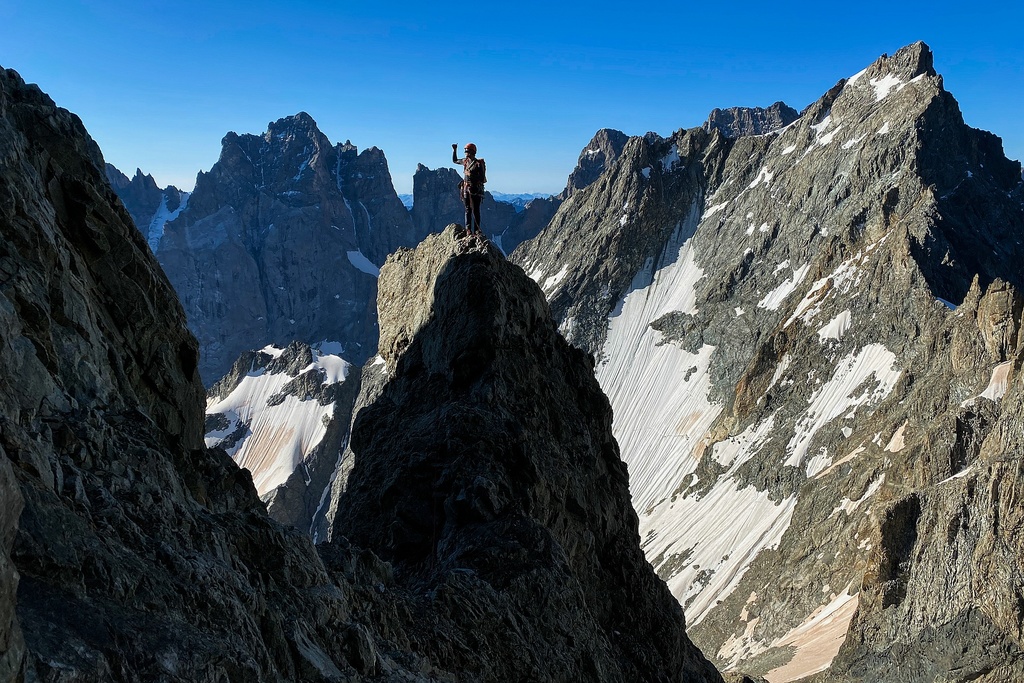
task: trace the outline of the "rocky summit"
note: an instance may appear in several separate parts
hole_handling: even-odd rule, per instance
[[[78,120],[12,71],[0,71],[0,494],[0,681],[618,681],[622,680],[715,681],[720,677],[685,637],[681,609],[642,558],[622,463],[611,435],[610,407],[595,383],[589,358],[558,336],[540,289],[497,252],[450,229],[413,252],[401,252],[385,265],[381,313],[386,382],[356,424],[355,461],[335,527],[350,535],[319,545],[269,518],[247,471],[237,467],[221,448],[203,448],[203,390],[197,370],[197,349],[171,285],[105,178],[102,157]],[[327,351],[297,346],[252,359],[250,369],[289,376],[281,401],[316,392],[328,378]]]
[[[750,135],[762,135],[778,131],[799,118],[799,112],[780,101],[767,108],[734,107],[726,109],[713,109],[702,127],[707,131],[717,130],[727,137],[738,137]]]
[[[413,177],[413,205],[411,211],[412,220],[418,231],[424,235],[436,231],[437,226],[465,222],[465,207],[460,195],[461,174],[453,168],[440,168],[432,170],[420,163]],[[485,192],[481,205],[481,222],[484,233],[504,252],[510,252],[525,240],[536,236],[550,219],[558,205],[558,200],[551,198],[538,198],[526,203],[519,211],[512,203],[496,201],[490,192]]]
[[[351,143],[332,145],[308,114],[302,113],[272,122],[263,135],[229,133],[223,138],[220,158],[208,172],[198,174],[195,190],[175,203],[171,187],[161,192],[150,177],[139,174],[130,181],[111,166],[108,172],[116,191],[128,207],[182,301],[190,327],[200,342],[200,374],[209,385],[224,375],[242,353],[272,343],[282,348],[296,340],[311,344],[327,341],[341,344],[347,360],[361,364],[375,350],[376,338],[374,302],[376,273],[388,254],[398,247],[415,245],[421,237],[394,190],[384,153],[374,147],[359,152]]]
[[[953,96],[944,90],[927,45],[917,42],[839,82],[784,128],[725,132],[717,125],[628,139],[595,181],[568,196],[545,231],[511,255],[543,288],[564,336],[597,356],[597,375],[615,411],[615,434],[627,465],[646,555],[686,609],[690,636],[720,667],[764,676],[770,681],[1024,681],[1022,641],[1024,566],[1020,516],[1024,341],[1021,330],[1024,242],[1024,193],[1020,164],[1005,159],[998,137],[966,126]]]

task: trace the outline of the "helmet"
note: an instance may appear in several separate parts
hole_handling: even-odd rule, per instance
[[[477,148],[475,144],[473,143],[467,143],[464,149],[466,152],[470,152],[474,154],[477,152]]]

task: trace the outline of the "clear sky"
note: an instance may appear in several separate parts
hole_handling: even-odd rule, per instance
[[[452,143],[476,142],[488,163],[489,189],[507,192],[558,192],[593,132],[605,126],[636,135],[701,125],[712,107],[766,106],[780,99],[801,110],[840,79],[918,39],[930,44],[946,87],[956,97],[969,124],[1001,135],[1009,157],[1024,158],[1024,2],[901,2],[890,0],[834,3],[706,2],[478,2],[222,1],[0,0],[0,66],[14,69],[81,117],[109,161],[130,175],[139,166],[159,182],[191,190],[198,170],[208,170],[218,157],[225,132],[262,133],[270,121],[302,111],[310,113],[331,141],[384,149],[398,192],[408,192],[417,162],[433,168],[448,165]]]

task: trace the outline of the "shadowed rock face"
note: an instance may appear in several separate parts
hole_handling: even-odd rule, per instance
[[[111,164],[106,164],[105,169],[108,180],[129,213],[134,223],[146,239],[154,253],[158,251],[165,224],[178,216],[185,207],[190,193],[182,192],[173,186],[160,189],[151,175],[144,175],[140,169],[136,169],[136,174],[130,179]]]
[[[703,680],[717,677],[684,635],[682,613],[639,552],[635,514],[629,503],[627,474],[611,432],[611,409],[593,377],[591,358],[566,343],[553,326],[540,289],[489,244],[467,243],[460,227],[451,225],[444,233],[428,237],[415,251],[398,251],[381,270],[379,293],[381,331],[380,352],[390,377],[375,399],[356,419],[352,441],[355,462],[333,529],[391,562],[408,586],[427,584],[440,594],[461,594],[458,611],[440,603],[431,611],[435,620],[456,622],[466,614],[519,614],[512,647],[524,655],[502,672],[489,666],[480,669],[469,652],[460,653],[466,670],[486,680]],[[479,632],[475,640],[486,650],[511,633]]]
[[[168,282],[104,178],[103,159],[78,120],[9,70],[0,73],[0,449],[0,680],[74,681],[153,680],[219,681],[508,680],[507,671],[528,672],[531,680],[598,680],[618,680],[620,670],[664,672],[669,680],[681,680],[688,670],[702,673],[687,680],[717,680],[714,673],[684,641],[681,613],[650,573],[626,571],[640,555],[624,492],[624,472],[610,440],[607,406],[594,386],[586,359],[555,336],[542,299],[517,270],[491,254],[479,254],[526,299],[499,305],[510,331],[543,331],[531,375],[540,363],[553,363],[558,377],[582,382],[577,386],[539,389],[578,402],[579,425],[543,420],[559,433],[529,436],[545,457],[544,442],[596,447],[566,454],[534,471],[505,476],[499,462],[464,463],[470,475],[445,468],[455,483],[487,476],[480,464],[494,464],[495,494],[455,500],[446,538],[453,542],[443,567],[424,564],[423,541],[411,535],[412,545],[373,543],[397,564],[391,565],[340,537],[320,547],[269,519],[247,475],[220,450],[202,448],[203,394],[196,363],[196,345]],[[487,296],[474,303],[455,275],[419,284],[459,313],[486,316],[478,322],[439,322],[491,330]],[[477,351],[458,374],[457,390],[478,375],[508,371],[514,346]],[[486,527],[505,536],[478,538],[488,499],[514,512],[529,504],[529,515],[498,518],[522,523]],[[370,507],[350,506],[351,513],[378,520],[389,514],[366,493],[378,487],[360,474],[360,494]],[[509,572],[484,573],[487,558],[516,559]],[[459,272],[465,260],[450,252],[434,274]],[[483,436],[477,430],[460,437],[454,423],[443,434],[463,444]],[[634,598],[628,603],[602,601],[598,587]],[[571,480],[581,466],[596,466],[606,477],[583,473],[580,483]],[[603,521],[607,526],[588,537],[580,521]],[[597,506],[580,493],[583,482],[597,487]],[[419,489],[395,509],[415,507]],[[476,420],[487,419],[486,400],[476,407]],[[405,404],[395,385],[387,400]],[[652,624],[667,627],[648,640]],[[409,354],[420,344],[406,337]],[[523,570],[535,562],[538,576]],[[590,624],[578,634],[566,628]]]

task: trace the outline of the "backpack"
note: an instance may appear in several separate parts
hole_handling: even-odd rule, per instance
[[[478,189],[482,191],[483,185],[487,182],[486,177],[486,165],[483,158],[474,160],[467,170],[467,178],[472,189],[476,190]]]

